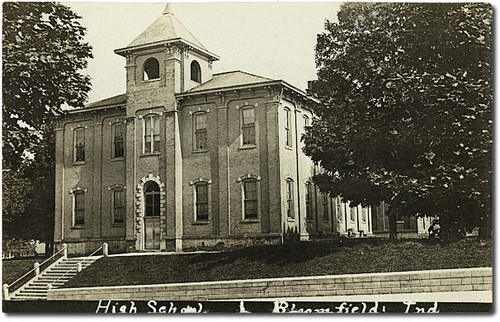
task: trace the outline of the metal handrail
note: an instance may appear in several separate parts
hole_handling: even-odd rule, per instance
[[[60,253],[66,250],[67,248],[66,244],[64,244],[62,248],[57,252],[40,264],[39,265],[38,267],[35,267],[16,280],[10,284],[7,284],[6,287],[9,288],[27,276],[31,273],[35,271],[36,269],[40,267]]]
[[[53,284],[54,284],[57,282],[69,273],[73,271],[75,268],[78,269],[78,264],[77,266],[70,269],[64,273],[64,274],[54,281],[52,283],[48,284],[48,287],[51,288]],[[84,259],[83,260],[78,262],[77,264],[83,263],[90,259],[93,255],[102,249],[104,245],[102,246],[101,246]]]

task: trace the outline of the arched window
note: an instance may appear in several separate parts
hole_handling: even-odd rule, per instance
[[[356,213],[357,207],[350,207],[350,219],[352,222],[356,221]]]
[[[242,141],[242,145],[256,145],[255,132],[255,111],[253,106],[246,106],[241,109],[241,119]]]
[[[197,82],[197,83],[201,83],[201,68],[198,62],[194,60],[191,63],[190,69],[191,71],[191,80]]]
[[[145,154],[152,153],[156,153],[160,152],[160,117],[154,114],[144,117],[144,134],[143,149],[144,147],[143,153]]]
[[[159,77],[159,61],[154,58],[148,58],[145,62],[143,66],[143,80],[147,81],[148,80],[158,79]]]
[[[287,147],[292,147],[292,141],[291,122],[291,111],[287,108],[285,108],[285,133],[286,137],[285,138],[285,142]]]
[[[327,193],[323,193],[322,196],[323,215],[323,219],[324,221],[328,221],[329,219],[328,199],[328,195]]]
[[[291,178],[287,178],[286,181],[286,210],[287,218],[294,218],[293,203],[293,181]]]
[[[160,216],[160,188],[156,182],[151,181],[146,184],[144,191],[145,196],[145,217],[156,217]]]
[[[244,215],[244,219],[258,219],[258,201],[257,180],[253,178],[243,180],[243,197]]]
[[[306,220],[311,220],[312,218],[312,184],[308,182],[306,184],[306,193],[305,197],[306,207]]]
[[[194,180],[189,182],[189,184],[193,189],[193,203],[194,221],[200,224],[208,224],[211,216],[211,180],[204,178],[198,178]]]
[[[306,115],[302,116],[304,117],[304,126],[306,127],[310,126],[310,120],[308,116]]]
[[[193,135],[194,137],[194,151],[204,151],[208,149],[207,138],[207,112],[198,112],[193,115],[194,131]]]
[[[116,225],[119,225],[124,224],[125,220],[125,192],[123,188],[116,188],[112,190],[112,203],[113,211],[112,215],[113,215],[112,223]]]
[[[85,128],[81,127],[82,128],[76,128],[74,131],[74,161],[75,163],[80,162],[85,162]]]
[[[195,212],[196,210],[196,221],[209,221],[209,211],[208,207],[209,201],[208,182],[200,182],[195,185],[195,194],[196,202],[195,200],[196,207]]]
[[[341,222],[343,222],[344,216],[344,214],[342,212],[343,208],[341,206],[341,202],[340,197],[338,197],[334,199],[335,201],[336,213],[337,219]]]
[[[124,156],[125,138],[125,124],[121,123],[115,123],[112,127],[113,146],[112,149],[112,158],[123,158]]]
[[[73,226],[83,226],[85,222],[85,217],[84,212],[85,214],[84,205],[84,190],[78,190],[73,192],[74,200],[73,222]]]

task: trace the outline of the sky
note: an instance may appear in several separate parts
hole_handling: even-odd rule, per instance
[[[340,2],[305,3],[185,3],[171,1],[170,6],[173,13],[196,38],[210,51],[221,58],[213,64],[213,73],[235,70],[239,70],[274,79],[281,79],[301,89],[306,90],[308,80],[316,79],[316,71],[314,59],[314,50],[317,35],[323,31],[326,20],[336,21],[336,15],[340,6]],[[125,47],[130,43],[162,14],[167,2],[146,3],[128,2],[124,3],[76,2],[63,2],[83,18],[79,22],[87,28],[86,40],[93,48],[94,59],[90,60],[86,73],[92,78],[92,89],[89,95],[89,103],[126,92],[125,59],[115,54],[113,50]]]

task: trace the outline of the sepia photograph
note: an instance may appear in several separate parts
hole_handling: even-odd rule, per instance
[[[405,313],[493,313],[493,6],[486,2],[71,2],[62,2],[2,2],[2,202],[2,308],[7,317],[24,313],[138,314],[147,313],[330,313],[334,314]]]

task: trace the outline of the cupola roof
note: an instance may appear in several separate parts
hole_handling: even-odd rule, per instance
[[[178,19],[173,13],[170,4],[167,4],[161,16],[147,28],[134,40],[130,43],[127,47],[115,50],[116,53],[124,56],[125,52],[157,45],[179,42],[188,46],[211,58],[211,60],[218,60],[218,56],[208,51]]]

